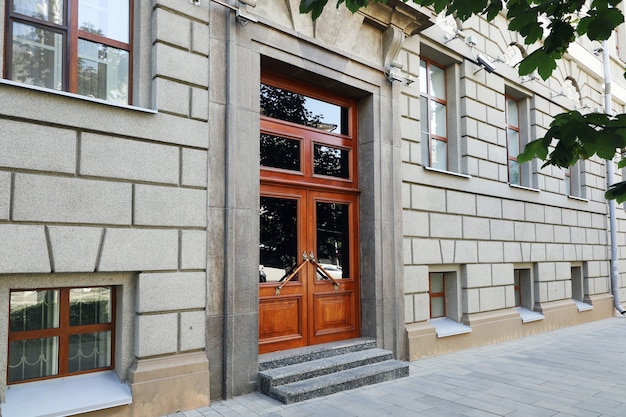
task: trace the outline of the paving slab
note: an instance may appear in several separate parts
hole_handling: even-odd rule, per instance
[[[626,317],[621,316],[553,331],[501,343],[423,359],[411,362],[409,377],[286,405],[256,392],[226,400],[214,401],[210,406],[188,411],[183,411],[163,417],[231,417],[250,416],[283,417],[333,416],[342,417],[420,416],[453,417],[542,417],[569,417],[573,416],[592,417],[626,417],[626,391],[622,385],[626,377]]]

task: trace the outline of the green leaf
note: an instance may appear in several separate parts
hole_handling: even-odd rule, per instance
[[[597,11],[595,18],[591,18],[588,26],[587,35],[590,40],[606,40],[612,35],[613,29],[624,21],[624,17],[621,11],[615,8],[610,8],[602,11]]]
[[[623,181],[610,185],[605,193],[605,198],[610,199],[615,199],[617,203],[622,203],[626,201],[626,182]]]
[[[537,157],[540,159],[545,160],[547,156],[548,152],[548,146],[545,145],[543,139],[538,139],[528,143],[525,147],[523,152],[518,155],[517,159],[519,163],[527,162]]]

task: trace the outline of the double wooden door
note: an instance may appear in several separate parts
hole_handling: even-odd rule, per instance
[[[355,106],[353,102],[325,96],[317,100],[317,92],[266,74],[262,79],[261,106],[260,264],[259,269],[259,349],[261,353],[351,338],[360,336],[358,195],[356,184]],[[311,114],[325,114],[327,122]],[[309,111],[306,106],[316,106]]]

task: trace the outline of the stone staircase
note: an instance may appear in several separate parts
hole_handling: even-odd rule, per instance
[[[331,394],[345,390],[395,379],[410,375],[408,362],[393,360],[391,351],[376,349],[374,339],[359,338],[346,341],[323,344],[285,351],[259,355],[259,385],[262,393],[286,404]]]

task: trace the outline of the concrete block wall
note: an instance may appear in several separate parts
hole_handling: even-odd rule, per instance
[[[133,74],[137,92],[133,106],[113,106],[78,96],[38,91],[27,87],[0,83],[0,274],[68,274],[64,285],[73,285],[73,273],[80,273],[129,272],[135,275],[136,299],[123,301],[134,304],[133,358],[144,359],[204,350],[206,334],[207,190],[209,27],[209,8],[173,0],[157,0],[153,2],[135,2],[135,47],[137,58]],[[203,400],[208,403],[208,375]],[[6,352],[6,339],[2,339],[0,349]]]
[[[585,199],[572,199],[564,194],[564,170],[550,167],[537,169],[531,191],[508,186],[506,126],[504,110],[505,90],[512,88],[528,96],[530,140],[545,135],[553,116],[575,105],[566,100],[552,99],[551,90],[562,84],[568,73],[567,68],[576,68],[581,94],[587,94],[592,106],[601,101],[598,81],[572,63],[564,62],[549,82],[521,83],[513,67],[492,74],[482,71],[474,73],[474,66],[466,60],[460,67],[460,138],[450,137],[450,146],[462,148],[466,171],[449,173],[434,172],[424,168],[420,130],[419,87],[404,88],[401,95],[402,113],[401,129],[403,169],[402,204],[404,212],[404,262],[405,320],[406,324],[424,322],[429,318],[428,271],[433,268],[440,272],[443,265],[449,265],[451,270],[461,267],[462,305],[463,313],[468,315],[505,310],[514,306],[513,270],[519,265],[535,265],[534,301],[539,304],[559,302],[572,298],[571,266],[583,264],[589,295],[606,295],[608,291],[608,236],[604,194],[605,180],[604,161],[595,158],[581,162],[580,170]],[[475,19],[464,24],[463,30],[476,38],[476,49],[498,57],[513,40],[502,27]],[[441,54],[463,53],[462,40],[443,46],[440,32],[433,30],[421,35],[430,46],[439,43]],[[401,57],[406,64],[419,55],[418,40],[405,44]]]

